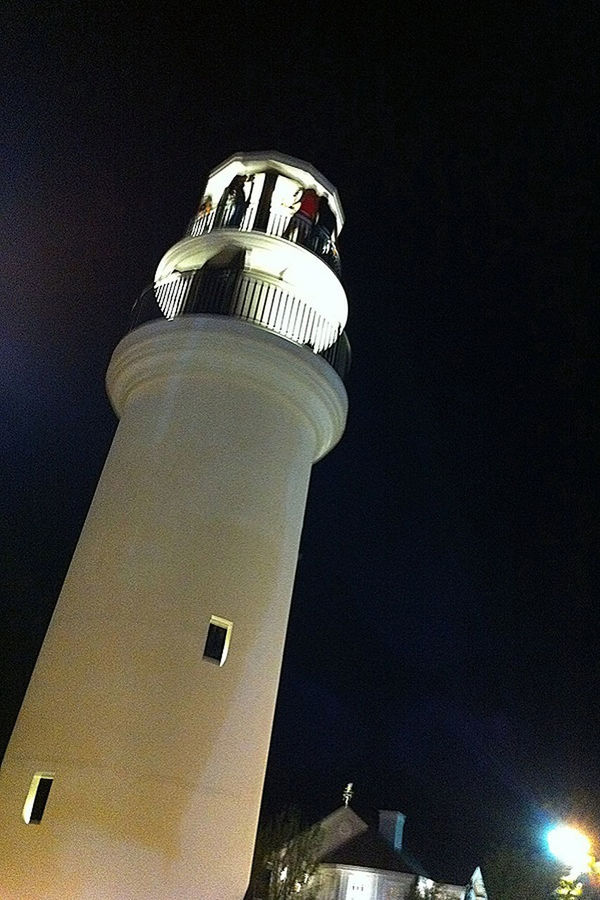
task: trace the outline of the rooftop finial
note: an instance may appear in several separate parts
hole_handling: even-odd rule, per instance
[[[349,803],[353,796],[353,783],[351,782],[346,785],[343,793],[343,797],[344,807],[348,807]]]

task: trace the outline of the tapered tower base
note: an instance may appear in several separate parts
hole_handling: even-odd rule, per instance
[[[336,372],[316,354],[250,323],[204,315],[152,322],[129,334],[116,349],[107,377],[110,397],[121,420],[1,771],[0,833],[3,900],[93,898],[199,898],[203,900],[241,900],[247,885],[311,465],[340,438],[346,419],[346,393]],[[41,824],[25,824],[21,810],[35,772],[49,772],[54,779]],[[207,631],[213,617],[232,624],[225,664],[206,656]]]

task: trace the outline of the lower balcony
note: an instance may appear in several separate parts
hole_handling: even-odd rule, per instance
[[[211,314],[232,317],[250,322],[258,327],[265,328],[298,345],[307,347],[327,361],[343,380],[350,368],[350,345],[345,333],[335,324],[327,321],[305,302],[273,284],[236,268],[205,268],[174,275],[161,283],[148,287],[134,304],[130,325],[132,330],[149,321],[162,318],[170,320],[183,315]]]

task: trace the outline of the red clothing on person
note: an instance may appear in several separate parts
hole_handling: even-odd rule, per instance
[[[311,220],[315,220],[319,206],[319,199],[317,193],[312,189],[308,189],[303,192],[298,210],[298,213],[302,213]]]

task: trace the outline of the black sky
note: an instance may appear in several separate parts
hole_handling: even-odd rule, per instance
[[[340,240],[354,363],[349,382],[350,418],[343,442],[313,472],[265,793],[266,813],[293,802],[314,818],[338,806],[345,781],[356,782],[356,809],[397,808],[409,814],[405,840],[434,873],[463,882],[497,843],[537,843],[544,823],[567,812],[600,834],[597,592],[598,588],[596,470],[598,439],[595,360],[597,325],[592,301],[598,266],[592,247],[596,191],[592,162],[599,157],[596,3],[367,4],[337,13],[327,4],[181,5],[9,2],[0,13],[4,96],[1,261],[3,328],[0,398],[2,464],[1,747],[8,738],[116,425],[103,389],[104,370],[136,296],[150,280],[162,253],[181,236],[210,169],[237,150],[276,149],[310,161],[338,186],[348,221]]]

